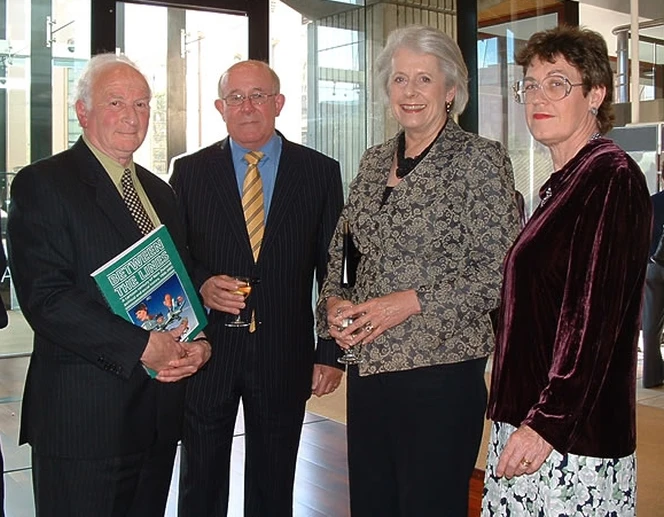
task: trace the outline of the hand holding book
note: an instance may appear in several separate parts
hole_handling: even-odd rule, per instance
[[[171,363],[189,355],[182,341],[188,341],[199,334],[207,322],[206,315],[184,265],[166,227],[161,225],[95,271],[91,275],[97,283],[111,310],[128,321],[150,332],[148,344],[141,359],[146,372],[153,378]]]

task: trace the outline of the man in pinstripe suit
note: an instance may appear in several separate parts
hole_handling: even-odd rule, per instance
[[[315,151],[290,142],[275,130],[275,121],[284,103],[276,74],[263,62],[249,61],[235,64],[221,76],[216,107],[226,122],[229,138],[175,161],[171,180],[188,232],[196,282],[210,311],[207,332],[213,344],[213,359],[188,387],[186,400],[179,502],[179,517],[225,516],[228,508],[230,455],[237,412],[242,399],[246,434],[245,487],[245,516],[291,516],[295,465],[306,400],[313,393],[319,397],[336,389],[343,375],[336,362],[339,352],[333,340],[319,340],[315,347],[311,295],[314,272],[320,287],[326,270],[328,245],[343,203],[339,163]],[[257,260],[253,255],[240,197],[248,164],[244,156],[251,151],[263,154],[258,164],[264,198],[264,232]],[[243,314],[253,317],[254,325],[248,328],[230,328],[224,325],[246,305],[241,295],[231,294],[239,287],[232,274],[252,278],[254,285]]]
[[[143,233],[122,197],[121,178],[128,174],[134,196],[151,224],[165,224],[186,261],[184,228],[177,217],[174,193],[166,183],[132,161],[133,154],[145,138],[149,117],[150,89],[144,77],[131,61],[114,53],[92,57],[79,82],[75,107],[84,136],[70,149],[30,165],[19,172],[12,183],[8,228],[9,256],[14,284],[25,317],[34,331],[34,345],[23,398],[20,443],[31,443],[35,504],[37,517],[91,516],[100,517],[163,517],[174,459],[181,431],[184,385],[180,380],[195,373],[210,357],[210,345],[199,340],[186,346],[169,333],[144,330],[111,312],[89,274],[140,239]],[[158,372],[156,379],[149,378],[144,366]]]

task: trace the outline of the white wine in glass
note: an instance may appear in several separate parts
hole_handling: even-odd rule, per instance
[[[235,290],[231,293],[241,295],[246,299],[250,295],[252,288],[251,284],[251,280],[247,277],[234,276],[233,279],[244,284],[240,286]],[[225,326],[230,327],[248,327],[251,323],[242,319],[242,310],[236,317],[231,321],[226,323]]]

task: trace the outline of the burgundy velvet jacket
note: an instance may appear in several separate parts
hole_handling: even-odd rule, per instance
[[[634,161],[610,140],[602,138],[590,142],[559,171],[553,174],[540,190],[541,202],[506,257],[501,309],[492,377],[488,416],[495,421],[529,425],[559,452],[606,458],[624,457],[635,451],[635,378],[641,297],[650,243],[651,205],[644,176]]]

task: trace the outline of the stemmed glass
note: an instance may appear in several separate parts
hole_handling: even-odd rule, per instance
[[[252,288],[251,278],[240,276],[233,276],[233,279],[244,284],[237,288],[237,290],[231,292],[234,294],[238,294],[244,296],[245,301],[251,292]],[[225,323],[225,326],[235,328],[246,327],[250,326],[250,322],[243,320],[242,315],[242,311],[240,311],[232,321]]]
[[[343,355],[337,359],[338,362],[345,365],[353,365],[361,363],[363,361],[359,354],[361,347],[361,343],[358,344],[350,348],[344,350]],[[341,331],[349,326],[353,323],[354,319],[350,317],[347,317],[342,320],[341,325],[338,329]]]

